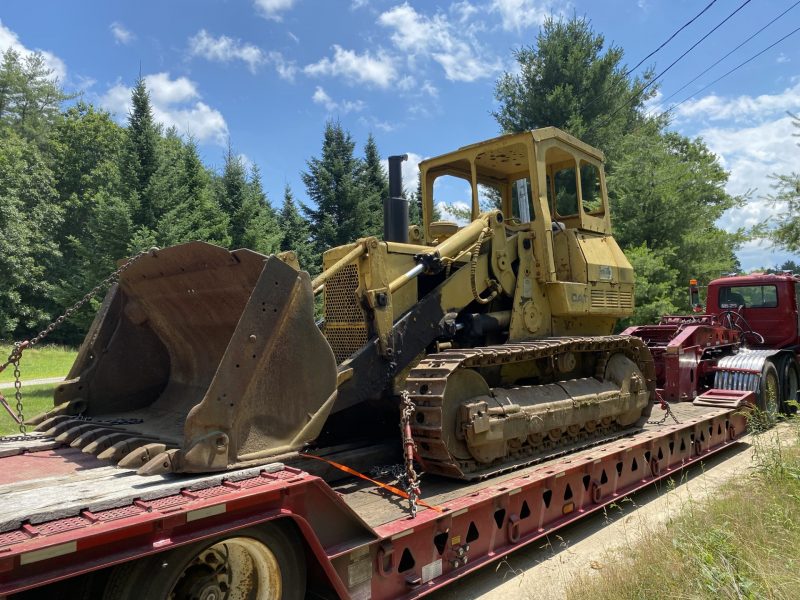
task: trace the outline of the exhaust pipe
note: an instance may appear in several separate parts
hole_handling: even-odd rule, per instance
[[[407,160],[408,155],[397,155],[388,157],[389,167],[389,197],[384,200],[384,241],[409,243],[409,235],[408,231],[409,225],[409,201],[403,197],[401,165],[403,161]]]

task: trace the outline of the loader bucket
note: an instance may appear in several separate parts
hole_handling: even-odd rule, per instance
[[[336,397],[336,364],[332,350],[314,322],[313,297],[308,273],[299,272],[277,258],[246,250],[229,251],[207,243],[191,242],[151,253],[129,267],[102,304],[65,383],[57,388],[54,409],[38,420],[39,428],[66,442],[145,473],[217,471],[259,462],[297,449],[317,437]]]

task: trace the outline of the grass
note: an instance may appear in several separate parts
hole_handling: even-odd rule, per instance
[[[600,598],[613,600],[674,598],[741,599],[771,598],[784,599],[800,598],[800,422],[795,418],[790,420],[788,438],[785,428],[775,428],[754,435],[753,468],[725,486],[717,496],[700,504],[690,501],[678,517],[642,537],[641,541],[621,553],[613,554],[597,574],[580,576],[568,585],[567,599]]]
[[[22,390],[23,394],[24,417],[29,418],[35,416],[53,407],[53,397],[54,389],[59,384],[46,384],[48,385],[27,386],[23,386]],[[17,424],[11,418],[1,406],[0,409],[0,435],[13,435],[19,431]],[[13,389],[0,390],[13,410],[16,403]]]
[[[75,348],[55,345],[46,345],[41,347],[37,346],[24,351],[20,364],[20,369],[23,385],[26,380],[66,376],[75,359],[77,352]],[[0,374],[0,383],[13,382],[13,366],[10,366]],[[3,343],[0,346],[0,361],[5,362],[12,349],[11,344]]]

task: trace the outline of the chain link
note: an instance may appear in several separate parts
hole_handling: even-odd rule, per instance
[[[402,404],[400,426],[403,440],[405,475],[405,482],[407,489],[410,511],[413,519],[417,513],[417,500],[421,494],[419,481],[419,477],[414,468],[414,460],[413,458],[416,447],[411,434],[411,419],[416,409],[407,390],[401,391],[401,402]]]
[[[9,365],[13,365],[14,382],[16,406],[16,415],[13,414],[4,397],[0,392],[0,402],[18,423],[21,436],[27,436],[21,387],[20,362],[23,352],[41,342],[68,319],[101,291],[118,282],[121,274],[141,258],[147,255],[156,255],[158,248],[154,247],[147,250],[143,250],[128,259],[87,293],[78,301],[68,308],[59,316],[33,338],[22,342],[15,342],[12,350],[6,362],[0,365],[0,373],[4,371]]]
[[[660,420],[654,421],[647,421],[647,424],[654,425],[661,425],[665,423],[668,418],[673,418],[672,419],[676,424],[680,424],[680,422],[674,414],[671,409],[669,403],[664,400],[660,393],[656,392],[656,398],[660,404],[660,408],[665,411],[663,416]]]

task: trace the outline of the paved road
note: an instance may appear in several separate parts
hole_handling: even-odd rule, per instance
[[[540,541],[474,573],[429,597],[435,600],[532,600],[562,598],[569,582],[578,574],[602,574],[603,563],[613,559],[613,553],[623,551],[685,507],[687,502],[701,502],[710,496],[727,481],[746,472],[752,461],[752,449],[748,435],[739,443],[726,449],[700,465],[696,465],[686,471],[681,481],[671,488],[664,482],[636,493],[618,509],[610,509],[605,515],[601,512],[565,528],[546,542]]]
[[[25,386],[42,385],[47,384],[58,383],[64,380],[64,377],[54,377],[52,378],[46,378],[26,380],[22,380],[23,387]],[[0,390],[5,389],[9,389],[14,387],[14,381],[10,382],[4,382],[0,383]]]

